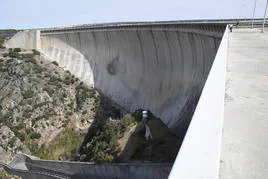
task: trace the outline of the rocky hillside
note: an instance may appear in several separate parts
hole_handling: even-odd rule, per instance
[[[30,153],[34,154],[38,156],[42,156],[40,149],[48,148],[51,142],[58,138],[67,132],[71,134],[70,138],[81,142],[76,146],[68,146],[73,148],[66,147],[60,154],[68,155],[81,144],[82,139],[95,116],[95,106],[98,106],[99,96],[95,90],[86,86],[78,79],[71,75],[69,71],[65,71],[55,62],[49,62],[42,58],[37,51],[22,51],[19,49],[2,50],[0,57],[0,161],[6,163],[11,160],[15,153],[19,152]],[[68,132],[67,129],[74,132]]]

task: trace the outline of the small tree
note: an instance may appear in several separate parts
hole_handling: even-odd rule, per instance
[[[21,52],[21,49],[19,48],[14,48],[14,52],[18,52],[16,53]]]
[[[57,66],[59,66],[59,64],[55,61],[54,61],[51,63]]]
[[[41,134],[36,132],[33,132],[30,136],[31,139],[39,139],[41,136]]]
[[[34,49],[32,49],[34,55],[40,55],[40,52]]]

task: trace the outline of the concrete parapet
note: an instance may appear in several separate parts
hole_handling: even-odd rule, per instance
[[[214,62],[212,66],[203,90],[187,132],[180,150],[168,179],[188,178],[186,179],[215,179],[219,178],[220,157],[223,121],[224,117],[224,108],[225,90],[226,68],[228,45],[228,29],[226,28],[224,36],[222,40]]]

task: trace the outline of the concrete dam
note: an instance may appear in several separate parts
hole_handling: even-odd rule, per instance
[[[105,95],[109,97],[116,103],[128,111],[134,112],[137,109],[148,109],[158,117],[160,117],[167,126],[177,134],[184,133],[187,128],[214,59],[225,29],[225,25],[214,24],[214,25],[197,24],[189,25],[161,24],[121,25],[117,25],[101,26],[76,29],[64,29],[42,30],[38,38],[39,33],[31,32],[26,33],[22,32],[9,41],[6,46],[11,47],[34,48],[36,44],[38,48],[50,61],[57,61],[59,65],[70,71],[89,85],[93,86]]]
[[[60,66],[69,71],[90,86],[94,87],[121,107],[127,111],[133,112],[137,109],[145,109],[149,110],[156,116],[160,118],[168,126],[171,131],[180,136],[184,136],[188,128],[205,85],[212,68],[217,53],[225,33],[226,27],[226,23],[200,23],[160,22],[153,22],[151,23],[120,23],[80,26],[61,28],[54,28],[35,30],[27,30],[19,32],[6,43],[6,48],[12,48],[19,47],[25,49],[36,49],[40,51],[43,56],[49,60],[58,62]],[[134,169],[142,173],[138,178],[167,178],[171,169],[171,165],[166,165],[162,168],[151,164],[147,166],[150,170],[146,170],[146,163],[140,169]],[[117,174],[108,172],[107,177],[130,178],[137,178],[131,171],[131,169],[124,171],[124,164],[117,170]],[[39,170],[37,165],[34,170],[40,171],[45,171],[44,167],[49,164],[45,162],[40,162]],[[152,174],[156,166],[160,174]],[[80,171],[72,171],[72,167],[67,169],[74,174]],[[107,166],[103,170],[107,171],[112,168]],[[95,172],[87,176],[98,176]],[[130,163],[128,167],[133,168]],[[60,163],[54,166],[60,166]],[[96,164],[91,165],[102,166]]]

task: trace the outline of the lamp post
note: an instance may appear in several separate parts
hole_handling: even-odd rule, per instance
[[[266,6],[265,10],[263,23],[262,32],[264,32],[264,28],[266,19],[266,15],[268,4],[268,0],[266,2]]]
[[[252,22],[252,29],[254,25],[254,23],[255,12],[257,0],[255,0],[253,13]]]

